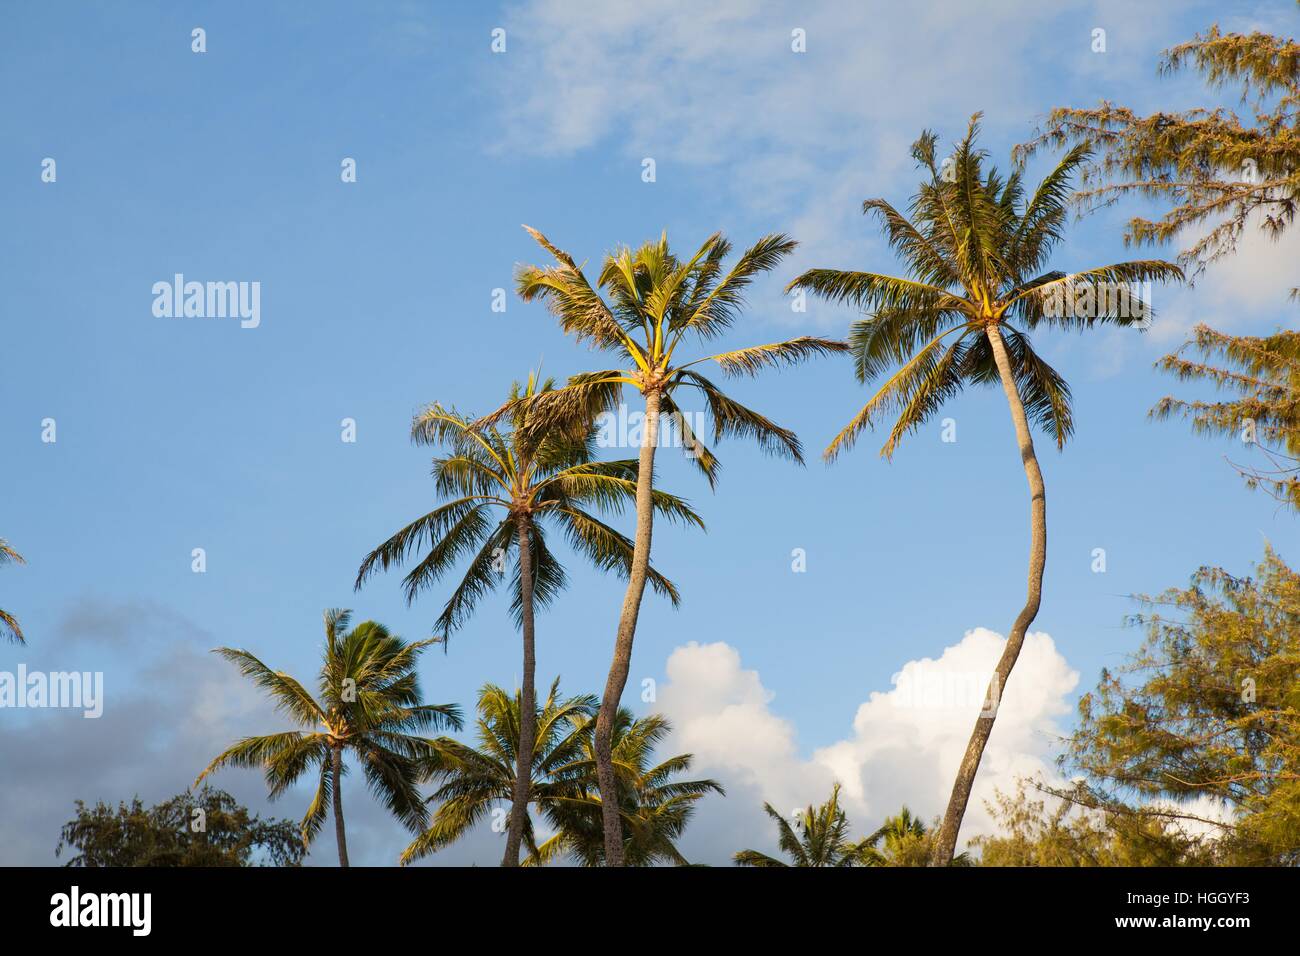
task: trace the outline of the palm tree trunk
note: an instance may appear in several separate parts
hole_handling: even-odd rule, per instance
[[[341,867],[349,867],[341,790],[342,762],[342,748],[337,746],[333,748],[332,761],[333,791],[333,806],[335,819],[336,839]]]
[[[636,491],[637,521],[628,583],[619,621],[613,659],[597,717],[595,743],[598,781],[601,799],[606,866],[623,866],[623,844],[617,785],[612,756],[613,731],[619,705],[629,671],[634,636],[648,571],[651,547],[653,512],[652,502],[653,472],[660,412],[661,394],[653,389],[645,393],[645,414]]]
[[[507,835],[507,843],[502,867],[517,867],[531,787],[531,774],[536,731],[534,619],[534,589],[531,546],[530,519],[524,514],[516,518],[520,561],[522,629],[523,633],[523,673],[521,693],[520,720],[513,799]]]
[[[1026,602],[1015,621],[986,693],[984,704],[958,771],[944,819],[936,836],[931,864],[946,867],[953,860],[959,831],[982,755],[992,730],[998,704],[1022,647],[1027,630],[1037,615],[1040,605],[1046,554],[1046,519],[1045,488],[1024,409],[1014,381],[1013,370],[997,325],[989,325],[986,330],[1013,420],[1018,444],[1031,495],[1031,539]]]

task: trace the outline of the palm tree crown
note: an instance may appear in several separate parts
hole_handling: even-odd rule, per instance
[[[491,813],[494,806],[513,800],[520,737],[521,693],[510,694],[494,684],[485,684],[478,695],[477,747],[448,738],[439,739],[439,748],[428,764],[430,775],[441,784],[428,800],[437,806],[429,825],[403,853],[399,862],[405,865],[452,844]],[[583,730],[598,701],[594,696],[561,698],[558,677],[538,709],[528,797],[528,802],[544,814],[555,801],[562,799],[572,789],[556,775],[581,758]],[[524,820],[523,843],[533,855],[538,849],[531,815]]]
[[[602,815],[595,769],[593,716],[599,700],[591,695],[562,698],[557,677],[537,712],[537,731],[527,800],[552,835],[539,843],[533,816],[526,819],[523,841],[529,853],[523,865],[536,867],[565,857],[587,867],[604,863]],[[477,747],[442,737],[428,765],[431,775],[441,783],[428,802],[438,805],[428,828],[404,851],[400,863],[407,864],[449,845],[489,816],[495,806],[512,800],[520,732],[521,697],[490,684],[483,687],[478,700]],[[679,755],[652,765],[653,749],[671,729],[665,717],[653,716],[637,720],[623,708],[616,727],[614,754],[622,784],[626,864],[687,863],[675,844],[684,831],[697,801],[709,792],[724,792],[714,780],[677,780],[690,768],[691,755]]]
[[[877,867],[926,866],[933,853],[934,834],[919,817],[912,814],[908,807],[903,806],[898,814],[885,819],[881,826],[858,846],[863,865]],[[964,852],[953,857],[951,865],[965,867],[974,865],[969,854]]]
[[[913,157],[929,172],[906,216],[884,199],[867,199],[862,210],[879,215],[889,242],[908,267],[907,277],[829,269],[811,269],[790,283],[833,301],[850,303],[870,313],[853,325],[849,339],[859,380],[866,382],[897,366],[878,391],[826,449],[828,459],[851,447],[862,430],[890,413],[896,416],[881,455],[891,458],[903,435],[922,426],[942,405],[969,384],[996,385],[1000,380],[989,329],[999,332],[1010,358],[1014,384],[1029,419],[1063,446],[1073,429],[1069,386],[1032,347],[1027,333],[1042,327],[1081,330],[1100,324],[1142,325],[1154,314],[1133,284],[1183,278],[1178,266],[1159,260],[1130,261],[1073,272],[1045,271],[1049,256],[1064,234],[1071,176],[1090,156],[1084,144],[1073,148],[1027,199],[1018,169],[1004,179],[995,167],[983,172],[984,151],[975,148],[979,115],[942,170],[936,158],[936,135],[926,132],[912,148]]]
[[[836,783],[828,801],[816,807],[810,805],[798,813],[793,823],[768,803],[764,803],[764,810],[778,826],[778,846],[793,861],[788,863],[755,850],[747,849],[736,853],[733,859],[740,866],[771,868],[776,867],[850,867],[862,864],[862,845],[849,839],[849,822],[839,803],[840,784]]]
[[[628,709],[620,707],[614,724],[612,754],[620,798],[619,813],[622,825],[622,866],[690,865],[676,845],[701,799],[709,793],[726,794],[721,785],[712,779],[682,780],[677,778],[690,770],[694,756],[683,753],[654,764],[654,750],[671,733],[671,722],[657,713],[636,719]],[[525,865],[540,865],[565,857],[587,867],[607,866],[595,744],[595,721],[588,718],[578,727],[582,758],[556,770],[556,775],[568,789],[563,799],[551,801],[543,812],[556,834],[543,843]]]
[[[404,562],[413,552],[428,551],[403,581],[408,603],[468,556],[466,571],[433,627],[444,638],[467,621],[479,600],[504,580],[505,560],[514,555],[512,610],[518,621],[522,613],[517,520],[528,519],[533,588],[538,606],[547,607],[565,586],[565,570],[547,545],[544,524],[552,524],[565,533],[571,545],[600,569],[626,572],[632,558],[632,541],[591,514],[593,510],[618,513],[635,497],[637,470],[636,460],[594,461],[596,429],[590,420],[578,427],[543,429],[530,427],[536,398],[553,394],[553,383],[530,376],[526,386],[515,385],[509,395],[509,428],[478,425],[474,419],[435,403],[415,417],[411,436],[416,443],[446,446],[448,455],[434,459],[433,475],[438,495],[451,500],[404,527],[368,555],[357,574],[357,588],[373,574]],[[682,498],[656,490],[653,506],[661,516],[703,528],[703,522]],[[677,605],[678,590],[665,576],[651,570],[651,584]]]
[[[457,705],[423,705],[415,666],[420,653],[437,639],[407,643],[376,622],[366,621],[349,631],[350,611],[335,609],[324,612],[325,656],[319,675],[318,696],[314,698],[299,682],[284,672],[274,671],[247,650],[222,647],[215,652],[238,666],[240,672],[270,694],[279,710],[305,729],[244,738],[216,757],[195,781],[195,785],[222,766],[262,767],[272,800],[279,797],[309,771],[318,772],[316,791],[301,824],[304,845],[309,845],[323,824],[332,805],[335,815],[341,865],[347,865],[342,808],[341,780],[346,771],[342,757],[346,750],[359,760],[370,789],[402,823],[412,829],[422,828],[428,815],[418,790],[423,764],[435,754],[435,742],[419,734],[432,730],[459,729],[463,722]]]
[[[795,434],[732,399],[697,369],[706,362],[714,362],[726,376],[754,375],[765,368],[796,364],[810,357],[847,350],[845,343],[811,336],[711,354],[685,362],[678,349],[689,337],[707,343],[729,330],[744,304],[744,293],[757,276],[774,268],[797,244],[780,233],[766,236],[745,251],[726,272],[722,267],[733,246],[720,232],[709,237],[689,259],[681,260],[671,252],[666,234],[633,250],[625,246],[605,258],[594,288],[574,259],[533,228],[524,227],[558,262],[551,267],[523,266],[517,272],[517,292],[525,301],[542,300],[559,319],[563,330],[623,360],[623,367],[574,375],[567,386],[548,397],[536,422],[543,428],[557,421],[590,421],[597,414],[617,408],[624,385],[661,396],[660,411],[677,425],[685,452],[714,485],[719,462],[692,429],[677,403],[676,392],[685,386],[700,393],[712,420],[715,441],[727,435],[753,438],[763,450],[802,461],[802,447]]]

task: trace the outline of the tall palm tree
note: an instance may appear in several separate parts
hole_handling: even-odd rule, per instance
[[[796,245],[785,235],[768,235],[744,252],[726,272],[722,265],[732,246],[720,233],[711,237],[685,262],[672,255],[666,238],[606,255],[594,288],[575,260],[534,229],[524,227],[557,262],[550,267],[522,266],[517,273],[517,292],[525,301],[542,300],[570,334],[616,356],[622,367],[578,374],[542,404],[547,411],[536,416],[538,427],[552,427],[560,421],[584,421],[617,408],[625,385],[638,390],[645,400],[636,495],[637,521],[631,570],[617,629],[613,657],[597,720],[596,750],[604,812],[604,838],[609,866],[624,863],[612,749],[617,712],[629,670],[632,647],[651,554],[654,461],[664,415],[676,424],[684,450],[714,485],[719,462],[694,432],[677,404],[679,388],[698,389],[713,420],[715,441],[726,435],[751,437],[765,450],[802,462],[801,447],[795,434],[732,399],[697,370],[700,363],[714,361],[726,375],[753,375],[763,369],[846,349],[845,344],[808,336],[683,361],[677,348],[690,337],[706,342],[723,334],[740,314],[744,293],[756,276],[773,269]]]
[[[411,434],[416,443],[446,446],[450,455],[434,459],[435,487],[440,496],[452,499],[395,533],[366,557],[357,575],[357,588],[373,573],[403,563],[412,552],[428,548],[427,554],[404,579],[407,603],[470,555],[469,565],[434,626],[444,639],[469,619],[479,599],[504,579],[505,560],[515,553],[512,610],[523,635],[522,718],[514,797],[502,866],[517,866],[527,815],[529,773],[535,736],[535,606],[546,607],[564,586],[564,569],[547,546],[544,525],[562,529],[572,546],[599,568],[628,574],[635,549],[629,538],[595,518],[590,509],[618,513],[636,497],[638,465],[634,460],[594,461],[596,430],[590,419],[548,429],[529,427],[535,400],[552,392],[553,382],[530,376],[525,387],[516,383],[509,394],[509,428],[504,432],[494,424],[479,428],[473,420],[435,403],[415,417]],[[702,521],[682,499],[656,489],[651,502],[653,509],[666,518],[703,527]],[[672,582],[650,568],[651,584],[676,605],[679,596]]]
[[[195,781],[195,787],[221,766],[262,767],[272,799],[278,798],[312,768],[319,768],[317,790],[300,825],[304,846],[309,846],[333,807],[340,866],[348,866],[341,782],[346,770],[343,757],[346,750],[360,760],[369,788],[403,824],[416,831],[424,826],[428,814],[417,787],[425,763],[435,754],[435,742],[416,733],[432,730],[461,728],[460,710],[455,704],[423,705],[415,666],[420,653],[437,639],[407,643],[376,622],[366,621],[349,631],[350,611],[334,609],[324,612],[326,646],[315,699],[293,676],[271,669],[247,650],[222,647],[214,651],[238,666],[240,672],[270,694],[278,709],[307,729],[244,738],[215,758]]]
[[[652,765],[654,749],[672,731],[670,722],[659,714],[637,719],[625,708],[620,708],[615,722],[612,753],[619,784],[623,866],[649,866],[665,863],[681,866],[691,865],[676,846],[700,799],[712,792],[725,795],[723,788],[713,779],[685,780],[676,779],[690,770],[693,754],[677,755]],[[537,848],[525,865],[543,865],[563,856],[589,867],[606,865],[603,808],[599,786],[595,746],[595,722],[588,719],[579,729],[583,757],[555,770],[563,791],[544,808],[544,814],[556,833]]]
[[[853,303],[869,314],[853,325],[850,340],[860,381],[866,382],[894,366],[899,367],[826,450],[828,460],[852,446],[861,431],[887,413],[897,415],[881,455],[889,459],[905,433],[916,430],[966,385],[1000,383],[1006,397],[1030,491],[1031,535],[1027,599],[1012,627],[959,770],[935,846],[934,864],[950,863],[976,771],[993,726],[996,705],[1039,608],[1046,555],[1045,489],[1030,430],[1031,419],[1062,448],[1073,428],[1069,385],[1032,349],[1027,333],[1042,327],[1081,330],[1100,324],[1138,325],[1151,317],[1150,304],[1130,288],[1133,283],[1182,279],[1178,266],[1157,260],[1123,262],[1068,274],[1044,270],[1050,253],[1063,236],[1071,175],[1090,155],[1085,145],[1072,149],[1026,200],[1018,170],[1004,179],[995,168],[983,172],[984,153],[975,146],[979,114],[941,173],[936,157],[936,136],[926,131],[911,149],[914,157],[929,174],[912,203],[909,218],[882,199],[866,200],[863,211],[880,215],[888,241],[904,260],[909,273],[905,278],[872,273],[814,268],[790,283],[833,301]]]
[[[500,802],[513,802],[521,734],[521,693],[510,694],[496,685],[488,684],[481,689],[477,704],[477,747],[448,738],[440,739],[438,751],[429,764],[429,773],[441,784],[427,802],[439,804],[427,828],[404,851],[399,861],[405,865],[450,845],[481,821]],[[582,758],[585,728],[598,703],[594,695],[561,698],[557,677],[535,717],[536,728],[527,801],[542,813],[573,788],[557,777],[557,772]],[[522,841],[532,855],[537,852],[532,817],[525,814]]]
[[[0,632],[4,632],[8,637],[10,641],[21,644],[25,643],[24,636],[17,620],[9,613],[0,608]],[[10,547],[5,539],[0,539],[0,566],[11,562],[21,564],[25,563],[24,558]]]
[[[794,825],[767,802],[763,808],[778,826],[778,846],[792,859],[789,863],[752,849],[746,849],[735,854],[733,860],[740,866],[773,868],[784,867],[850,867],[863,864],[862,845],[850,840],[848,820],[838,801],[840,786],[837,782],[833,788],[830,798],[818,807],[809,806],[799,813]]]

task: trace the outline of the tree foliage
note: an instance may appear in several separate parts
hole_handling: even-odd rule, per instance
[[[1054,108],[1039,135],[1016,152],[1022,160],[1044,144],[1096,148],[1098,160],[1082,169],[1085,186],[1073,198],[1083,211],[1110,204],[1129,194],[1153,200],[1166,211],[1156,219],[1136,215],[1127,223],[1126,242],[1152,246],[1193,234],[1197,237],[1179,255],[1180,262],[1195,274],[1236,250],[1243,235],[1251,228],[1276,241],[1293,225],[1300,196],[1300,43],[1262,32],[1224,34],[1216,27],[1164,52],[1159,69],[1165,76],[1194,68],[1211,89],[1239,89],[1246,117],[1224,107],[1144,114],[1105,101],[1093,109]],[[1184,348],[1160,360],[1158,367],[1186,380],[1205,382],[1237,395],[1234,400],[1214,402],[1166,397],[1152,411],[1153,417],[1186,416],[1197,432],[1248,436],[1257,428],[1260,442],[1250,447],[1265,459],[1263,464],[1233,462],[1251,488],[1261,487],[1294,508],[1300,508],[1300,432],[1297,428],[1297,334],[1285,330],[1268,337],[1231,336],[1199,324]]]
[[[1200,568],[1188,587],[1141,599],[1147,609],[1131,619],[1147,631],[1142,646],[1119,671],[1103,671],[1098,686],[1079,701],[1079,725],[1062,756],[1062,769],[1077,779],[1071,788],[1038,787],[1065,804],[1049,810],[1020,799],[1001,802],[1000,816],[1008,833],[982,842],[986,862],[1116,865],[1220,864],[1225,865],[1294,865],[1300,862],[1300,578],[1270,547],[1252,577],[1238,578],[1219,568]]]
[[[416,831],[426,823],[426,810],[418,789],[424,761],[434,754],[436,744],[423,733],[463,725],[458,706],[424,704],[415,666],[420,655],[435,639],[407,643],[377,622],[366,621],[350,629],[351,611],[332,608],[324,613],[325,649],[316,698],[286,672],[274,671],[248,650],[223,647],[214,651],[237,666],[242,674],[268,693],[279,711],[303,729],[246,737],[218,755],[200,774],[194,785],[224,766],[263,769],[271,800],[284,795],[307,773],[316,776],[316,788],[299,828],[303,845],[310,845],[336,802],[347,764],[334,771],[334,752],[346,752],[360,763],[368,788],[401,823]]]
[[[1097,160],[1082,171],[1086,188],[1074,198],[1084,210],[1110,204],[1129,194],[1150,198],[1167,209],[1158,219],[1136,216],[1129,220],[1125,239],[1139,245],[1158,245],[1207,224],[1211,227],[1180,255],[1180,261],[1195,273],[1233,251],[1250,223],[1257,222],[1266,234],[1276,239],[1293,224],[1300,195],[1300,43],[1258,31],[1248,34],[1222,33],[1216,25],[1193,39],[1163,52],[1160,72],[1168,76],[1193,66],[1210,88],[1240,88],[1242,105],[1251,111],[1245,118],[1229,108],[1203,108],[1145,114],[1105,101],[1095,108],[1062,107],[1052,110],[1038,136],[1017,150],[1022,159],[1043,145],[1062,146],[1084,143],[1098,149]]]
[[[289,820],[263,820],[237,803],[229,793],[205,785],[197,794],[188,791],[147,809],[138,797],[115,808],[101,801],[91,807],[77,800],[75,818],[63,826],[55,856],[67,849],[71,855],[66,867],[141,867],[299,866],[305,851],[297,826]]]
[[[556,259],[554,266],[522,266],[515,277],[521,299],[544,302],[568,334],[616,357],[623,367],[573,375],[566,386],[543,398],[534,414],[535,427],[546,429],[559,423],[586,422],[617,408],[625,385],[662,395],[662,412],[677,430],[684,453],[714,486],[720,463],[693,428],[678,402],[693,389],[712,421],[714,442],[726,436],[750,438],[764,451],[802,462],[802,446],[795,434],[733,399],[698,368],[711,361],[728,377],[751,377],[764,369],[797,364],[808,359],[846,350],[843,342],[809,336],[721,352],[686,360],[682,353],[692,340],[704,344],[723,336],[740,316],[748,289],[759,276],[775,267],[797,244],[781,234],[766,235],[724,268],[733,246],[720,232],[709,237],[687,260],[673,254],[665,234],[634,249],[623,247],[605,257],[594,285],[577,262],[538,231],[525,226],[536,241]],[[506,414],[513,406],[509,403],[491,417]]]
[[[557,677],[537,711],[537,733],[523,842],[528,851],[524,866],[537,866],[563,860],[586,866],[604,865],[604,840],[594,750],[594,717],[599,699],[591,695],[563,698]],[[428,801],[436,806],[427,829],[402,853],[402,864],[413,862],[453,843],[511,801],[520,723],[521,697],[489,683],[479,692],[476,747],[443,737],[426,767],[438,786]],[[678,755],[656,763],[653,752],[672,728],[666,718],[655,714],[638,720],[621,708],[615,726],[613,754],[620,784],[625,866],[688,863],[676,846],[694,812],[697,802],[710,792],[724,792],[714,780],[681,780],[692,764],[691,754]],[[539,842],[537,835],[539,819],[553,835]]]
[[[1300,510],[1300,333],[1285,330],[1265,337],[1227,335],[1202,324],[1195,326],[1193,338],[1178,351],[1163,358],[1157,366],[1183,380],[1209,382],[1221,391],[1235,395],[1231,399],[1211,401],[1166,396],[1150,411],[1153,418],[1181,417],[1189,420],[1197,433],[1232,437],[1243,441],[1243,454],[1258,453],[1263,463],[1232,462],[1251,488],[1262,488],[1294,510]]]
[[[434,487],[445,502],[395,533],[366,557],[355,580],[358,588],[371,576],[419,555],[420,559],[402,582],[408,602],[464,562],[465,570],[433,627],[444,640],[468,620],[479,601],[506,580],[513,591],[511,609],[518,622],[522,615],[517,518],[526,518],[532,549],[534,602],[545,609],[558,595],[566,583],[565,569],[547,542],[548,528],[563,534],[574,549],[599,569],[628,574],[634,545],[626,535],[605,523],[598,515],[621,514],[635,499],[638,464],[635,460],[599,461],[596,457],[597,429],[590,419],[556,428],[533,425],[540,403],[555,395],[554,382],[530,377],[525,385],[515,384],[506,402],[509,412],[489,425],[436,403],[414,416],[411,438],[418,444],[438,446],[447,452],[433,460]],[[652,504],[660,518],[703,528],[703,522],[684,499],[656,489]],[[652,568],[648,576],[653,587],[676,605],[680,595],[671,581]]]
[[[1028,195],[1019,170],[1005,176],[995,167],[985,168],[986,152],[976,147],[980,119],[977,113],[952,156],[940,161],[935,133],[925,132],[912,147],[913,156],[926,175],[906,214],[883,199],[866,200],[862,211],[879,217],[888,240],[908,268],[905,276],[833,269],[810,269],[790,284],[832,301],[853,304],[868,313],[851,328],[849,339],[859,380],[865,383],[888,374],[875,394],[826,449],[828,459],[851,447],[864,429],[890,417],[894,421],[880,455],[891,458],[904,435],[921,427],[948,401],[970,385],[1001,385],[989,329],[1000,332],[1010,358],[1015,387],[1028,418],[1062,447],[1074,429],[1069,385],[1032,347],[1029,334],[1042,327],[1084,331],[1100,324],[1141,327],[1154,313],[1133,286],[1144,282],[1182,279],[1181,269],[1159,260],[1121,262],[1064,273],[1047,268],[1052,252],[1065,234],[1071,178],[1091,155],[1085,146],[1074,147]]]

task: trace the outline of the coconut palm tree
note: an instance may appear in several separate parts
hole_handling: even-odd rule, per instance
[[[622,866],[650,866],[666,863],[681,866],[691,865],[676,846],[700,799],[711,792],[726,795],[722,787],[713,779],[685,780],[676,779],[689,771],[694,757],[688,753],[651,764],[655,748],[672,731],[670,722],[659,714],[637,719],[625,708],[620,708],[615,722],[612,755],[619,782]],[[604,820],[595,749],[595,722],[587,719],[579,729],[583,757],[554,771],[564,790],[544,808],[544,815],[556,834],[538,846],[525,865],[538,866],[564,857],[591,868],[606,865]]]
[[[222,647],[214,651],[238,666],[240,672],[270,694],[278,709],[306,729],[244,738],[215,758],[195,781],[195,787],[221,766],[262,767],[272,800],[278,798],[310,770],[319,771],[317,790],[300,825],[304,847],[308,847],[333,807],[340,866],[348,866],[341,782],[346,772],[345,751],[359,759],[369,788],[403,824],[416,831],[423,827],[428,816],[417,787],[424,766],[437,750],[434,741],[416,734],[429,730],[459,729],[463,722],[457,705],[423,705],[415,666],[420,653],[438,639],[407,643],[374,621],[366,621],[349,631],[350,611],[334,609],[324,612],[326,645],[316,699],[289,674],[273,670],[247,650]]]
[[[10,641],[21,644],[25,643],[24,636],[17,620],[9,613],[0,608],[0,632],[4,632],[8,637]],[[24,558],[10,547],[5,539],[0,539],[0,566],[9,563],[25,564]]]
[[[535,607],[546,607],[565,585],[564,569],[546,544],[545,526],[563,531],[573,547],[600,569],[629,573],[635,548],[629,539],[594,516],[592,510],[617,513],[636,498],[638,464],[633,460],[594,461],[596,430],[590,419],[547,429],[528,427],[536,399],[551,392],[554,384],[531,375],[525,385],[514,384],[509,395],[509,428],[503,431],[494,424],[479,428],[473,420],[435,403],[415,417],[411,434],[416,443],[446,446],[450,455],[433,459],[436,491],[450,500],[395,533],[364,559],[355,582],[358,588],[372,574],[404,562],[413,551],[429,550],[404,580],[407,603],[469,556],[469,564],[434,627],[444,639],[468,620],[478,601],[505,579],[506,560],[514,553],[512,610],[523,635],[522,718],[514,797],[502,866],[517,866],[527,815],[529,774],[535,735]],[[655,490],[652,509],[668,519],[703,527],[702,521],[681,498]],[[678,591],[668,579],[651,568],[648,575],[655,589],[678,604]]]
[[[720,233],[710,237],[687,261],[672,254],[665,235],[634,250],[624,248],[606,256],[594,287],[574,259],[533,228],[524,227],[557,262],[551,266],[522,266],[517,273],[517,292],[525,301],[542,300],[569,334],[617,357],[620,367],[579,374],[543,403],[546,412],[535,417],[538,427],[549,428],[562,421],[586,421],[617,408],[625,386],[637,389],[644,398],[636,495],[637,521],[631,570],[618,624],[613,656],[597,720],[596,749],[604,813],[604,836],[608,865],[622,865],[622,841],[612,752],[614,725],[630,665],[631,652],[651,554],[654,461],[664,417],[674,424],[684,450],[713,486],[717,478],[718,460],[699,438],[677,404],[683,389],[698,390],[712,418],[715,442],[725,435],[751,437],[765,450],[802,462],[801,447],[796,435],[729,397],[698,369],[703,362],[715,362],[725,375],[753,375],[768,367],[797,363],[814,356],[846,349],[845,344],[808,336],[685,360],[678,349],[688,338],[706,342],[723,334],[740,314],[745,291],[757,276],[772,269],[796,246],[786,235],[766,235],[724,271],[723,264],[732,247]]]
[[[1063,236],[1071,176],[1090,154],[1084,145],[1071,150],[1026,200],[1019,170],[1004,179],[996,169],[983,170],[984,152],[976,149],[978,113],[952,157],[940,164],[936,159],[936,136],[926,131],[911,149],[914,157],[928,174],[907,216],[882,199],[867,200],[863,209],[882,218],[885,234],[908,268],[907,277],[830,269],[810,269],[789,285],[866,310],[867,316],[853,325],[850,340],[859,379],[865,382],[898,367],[825,451],[828,460],[851,447],[861,432],[887,415],[896,416],[881,456],[891,458],[904,434],[915,431],[967,385],[1001,385],[1008,404],[1030,492],[1031,540],[1026,604],[1014,621],[963,759],[935,845],[934,864],[950,863],[976,771],[993,725],[996,707],[1039,606],[1046,555],[1045,488],[1030,430],[1031,420],[1062,447],[1073,430],[1070,391],[1063,378],[1034,351],[1027,334],[1041,327],[1084,331],[1101,324],[1139,327],[1152,316],[1150,305],[1133,284],[1182,279],[1179,267],[1160,260],[1122,262],[1068,274],[1045,270],[1050,253]]]
[[[886,818],[880,827],[860,844],[858,850],[862,865],[875,867],[924,866],[931,858],[934,835],[919,817],[914,816],[907,807],[903,806],[899,814]],[[974,865],[969,854],[964,852],[955,856],[951,865],[964,867]]]
[[[809,806],[798,813],[794,824],[768,803],[764,803],[764,810],[778,826],[778,846],[792,859],[789,863],[752,849],[746,849],[735,854],[733,858],[737,865],[752,867],[850,867],[863,864],[862,845],[849,840],[849,822],[838,801],[840,786],[837,782],[833,788],[830,798],[818,807]]]
[[[427,770],[441,784],[427,801],[438,805],[427,828],[404,850],[399,863],[406,865],[456,841],[479,822],[499,803],[513,803],[521,732],[521,693],[510,694],[496,685],[485,684],[478,695],[477,747],[444,737]],[[582,758],[585,729],[598,704],[595,695],[561,698],[558,677],[535,715],[536,730],[527,797],[529,803],[543,813],[573,788],[557,778],[557,772]],[[532,855],[538,852],[532,818],[525,814],[522,841]]]

